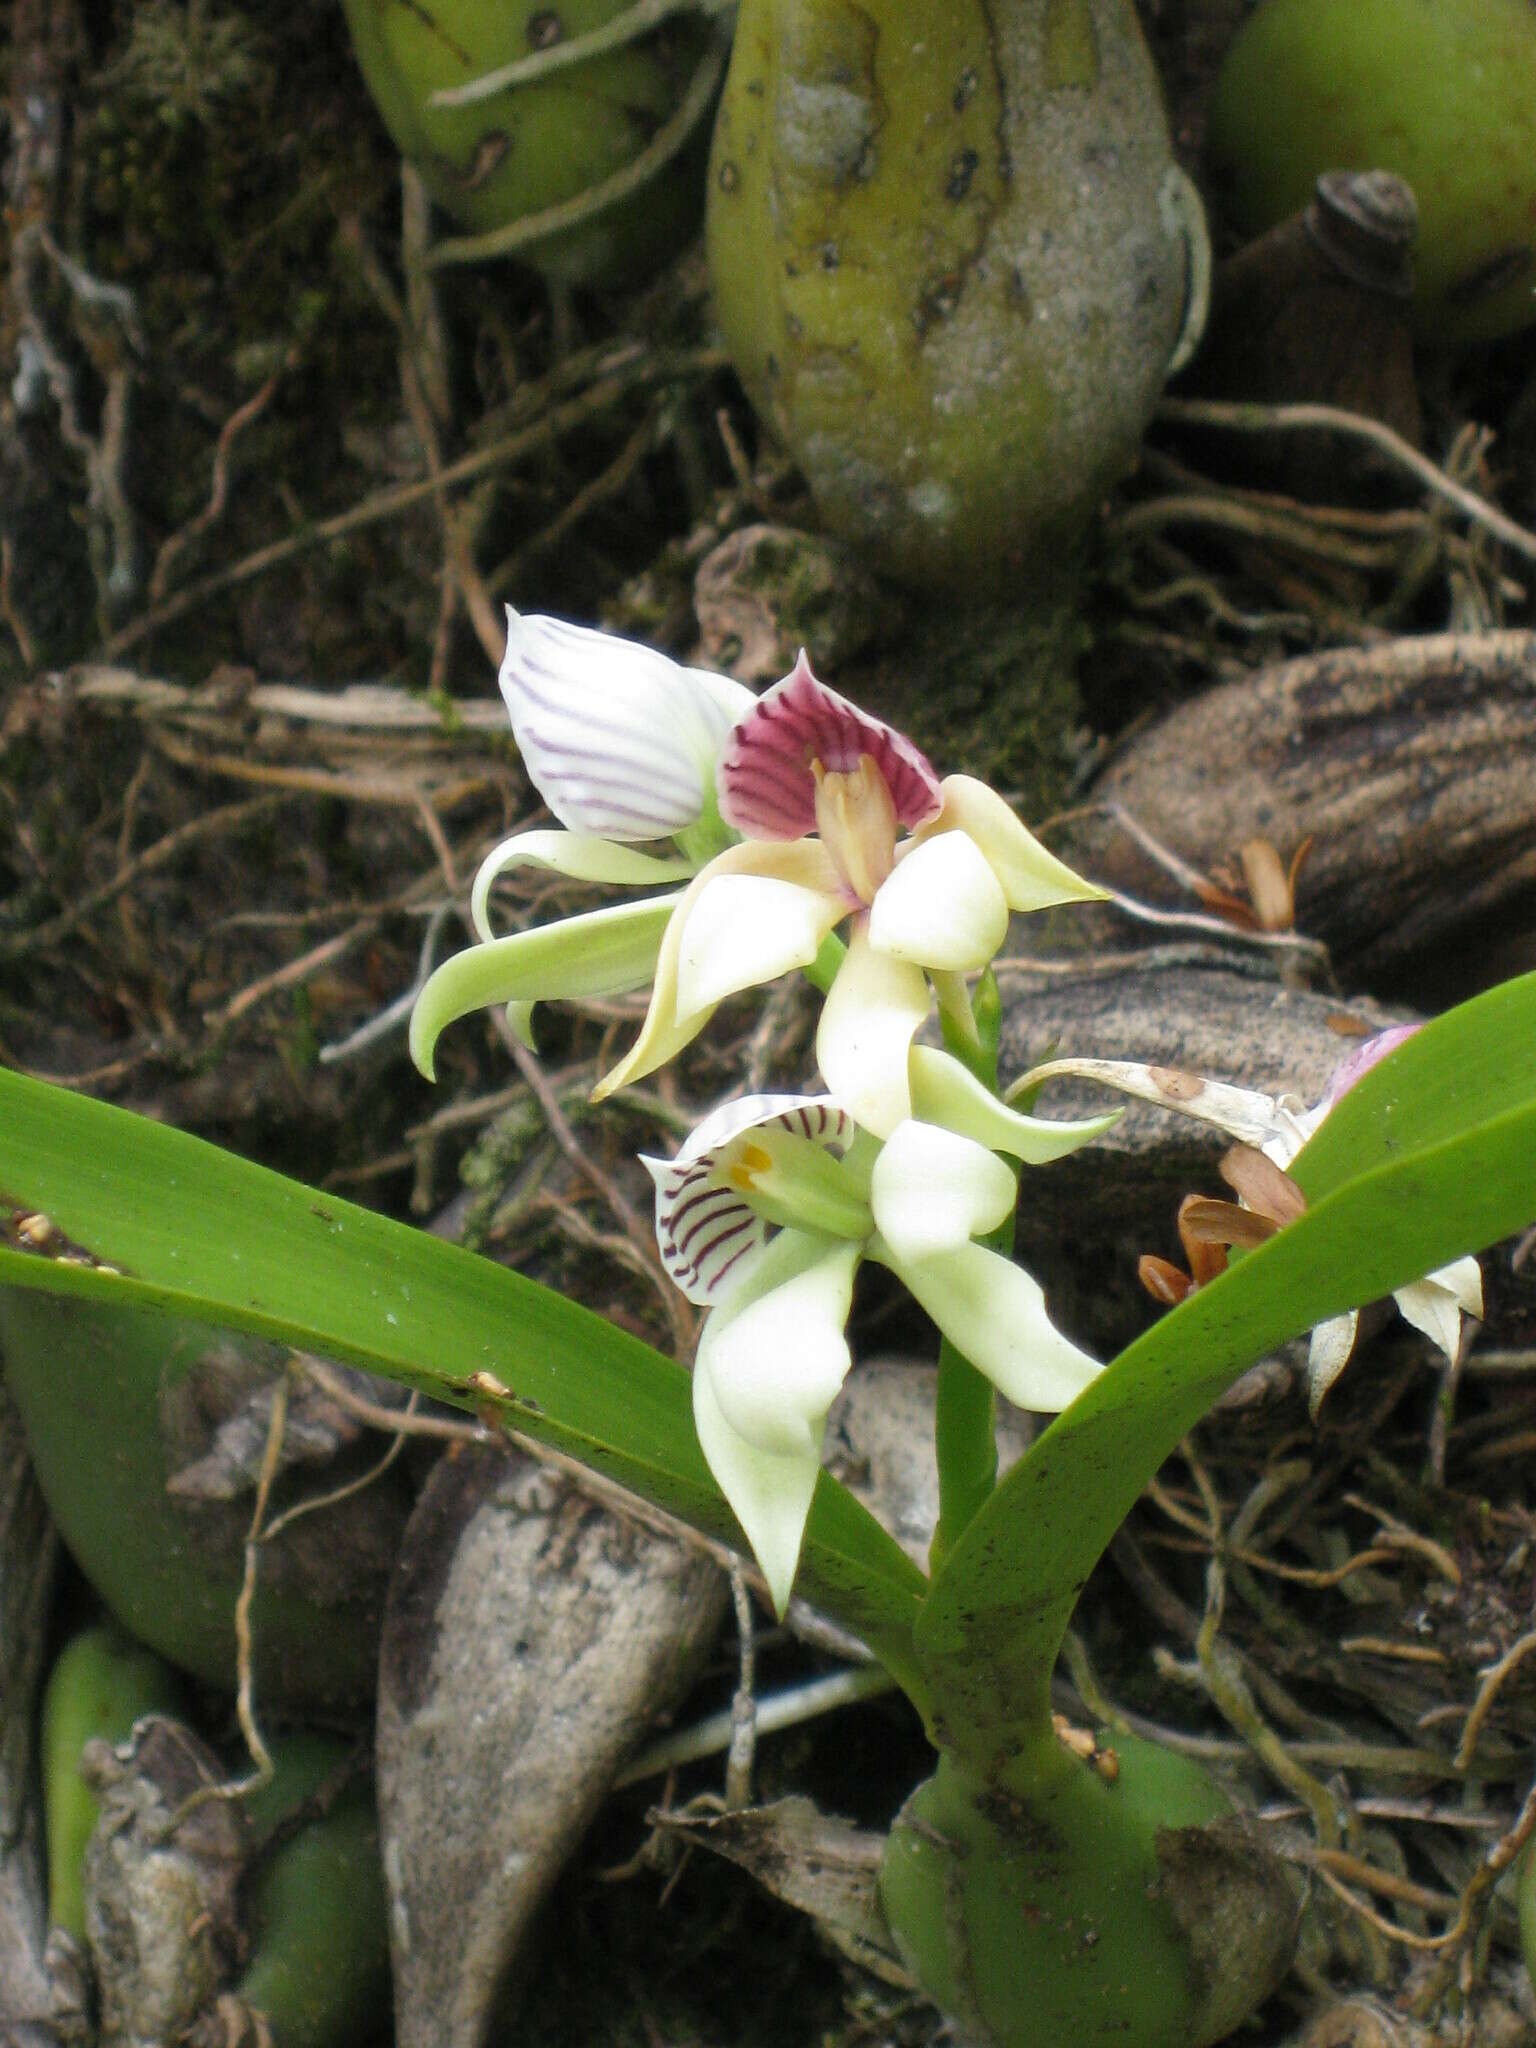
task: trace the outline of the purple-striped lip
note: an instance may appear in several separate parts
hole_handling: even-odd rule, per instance
[[[773,1228],[727,1178],[730,1148],[750,1131],[772,1125],[844,1154],[857,1134],[853,1118],[834,1098],[757,1094],[728,1103],[695,1128],[673,1161],[642,1157],[656,1187],[655,1226],[662,1262],[670,1277],[691,1302],[707,1305],[716,1301],[741,1260],[768,1240]]]
[[[835,775],[857,771],[861,757],[870,757],[889,789],[899,825],[911,830],[937,816],[943,802],[939,780],[929,761],[910,740],[819,682],[803,649],[790,675],[767,691],[734,727],[716,766],[716,783],[721,819],[749,839],[791,841],[816,830],[816,783],[812,763]]]

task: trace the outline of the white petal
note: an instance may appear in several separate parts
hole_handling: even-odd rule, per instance
[[[878,1136],[887,1136],[911,1113],[908,1061],[911,1041],[929,1012],[928,988],[920,968],[870,949],[862,918],[855,923],[848,952],[828,993],[818,1028],[816,1046],[818,1065],[830,1091],[853,1113],[859,1123]]]
[[[1086,1079],[1220,1128],[1230,1135],[1257,1147],[1276,1137],[1282,1111],[1275,1098],[1203,1076],[1141,1062],[1083,1058],[1063,1058],[1046,1061],[1012,1083],[1006,1092],[1006,1100],[1055,1078]],[[1292,1145],[1290,1156],[1294,1157],[1300,1142]],[[1289,1159],[1275,1161],[1285,1166]]]
[[[508,607],[508,643],[498,679],[528,774],[557,818],[570,829],[621,841],[647,841],[680,832],[698,819],[712,794],[715,761],[739,712],[733,693],[637,643],[544,616],[521,616]]]
[[[871,1174],[871,1206],[877,1228],[889,1248],[904,1260],[919,1259],[956,1249],[997,1226],[1012,1213],[1016,1196],[1015,1177],[1006,1164],[984,1146],[932,1124],[909,1119],[898,1126],[882,1147]]]
[[[682,671],[714,708],[715,718],[719,726],[718,753],[731,729],[752,710],[758,700],[757,693],[733,678],[715,672],[689,667]]]
[[[1044,1164],[1076,1150],[1109,1130],[1124,1113],[1118,1110],[1080,1121],[1039,1118],[1012,1111],[991,1094],[956,1058],[935,1048],[919,1045],[910,1049],[909,1070],[915,1115],[972,1139],[994,1152],[1005,1152],[1029,1164]]]
[[[698,898],[723,874],[761,873],[814,889],[831,886],[836,877],[829,857],[817,841],[803,841],[787,845],[738,844],[719,854],[698,873],[677,902],[677,910],[667,927],[657,955],[651,1002],[635,1043],[592,1091],[596,1102],[667,1063],[703,1029],[709,1018],[709,1006],[684,1015],[678,1008],[678,966],[683,932]]]
[[[1016,1405],[1043,1413],[1063,1409],[1103,1368],[1057,1331],[1046,1316],[1042,1291],[1032,1277],[1010,1260],[973,1243],[928,1259],[907,1261],[877,1237],[870,1244],[869,1253],[892,1269],[952,1343]]]
[[[852,1120],[841,1104],[829,1096],[786,1093],[763,1093],[733,1098],[720,1105],[692,1130],[671,1164],[682,1167],[721,1152],[730,1141],[749,1130],[773,1123],[844,1155],[855,1137]]]
[[[750,1254],[767,1240],[770,1226],[726,1175],[735,1139],[772,1124],[840,1155],[846,1153],[857,1132],[852,1117],[830,1098],[758,1094],[726,1103],[696,1128],[670,1162],[640,1155],[655,1184],[655,1230],[665,1271],[691,1302],[712,1306],[733,1289]]]
[[[1019,820],[1004,800],[985,784],[969,776],[947,776],[942,784],[943,806],[929,833],[959,830],[974,840],[991,866],[1013,911],[1028,912],[1068,902],[1102,900],[1106,892],[1079,876],[1044,847]]]
[[[1308,1404],[1311,1417],[1315,1422],[1324,1398],[1345,1367],[1354,1349],[1358,1331],[1358,1311],[1350,1311],[1315,1326],[1311,1334],[1308,1361]]]
[[[708,1376],[695,1369],[693,1384],[693,1412],[699,1444],[711,1472],[743,1530],[765,1578],[776,1614],[781,1618],[786,1611],[820,1467],[819,1451],[807,1449],[791,1455],[772,1456],[746,1441],[725,1421]]]
[[[791,882],[760,875],[723,874],[709,882],[691,908],[682,932],[678,961],[677,1016],[682,1019],[740,990],[764,983],[814,960],[828,932],[846,912],[841,899]]]
[[[752,1258],[722,1304],[711,1313],[700,1341],[695,1371],[707,1373],[723,1418],[746,1441],[775,1456],[797,1455],[808,1449],[818,1454],[826,1413],[845,1379],[851,1360],[844,1327],[849,1313],[854,1272],[864,1251],[862,1245],[784,1229]]]
[[[1453,1261],[1426,1276],[1426,1281],[1449,1291],[1465,1314],[1481,1319],[1484,1314],[1484,1300],[1481,1268],[1477,1257],[1469,1255]]]
[[[488,854],[476,874],[471,897],[471,917],[480,940],[489,942],[494,936],[488,917],[489,894],[496,880],[515,867],[531,865],[583,881],[646,886],[689,877],[695,869],[687,859],[657,857],[591,834],[538,829],[513,835]]]
[[[990,963],[1006,938],[1009,912],[1003,888],[976,844],[962,832],[944,832],[911,845],[874,896],[869,919],[870,942],[878,951],[928,967],[964,971],[979,970]]]
[[[771,1227],[742,1194],[714,1174],[712,1160],[683,1166],[641,1154],[640,1159],[652,1176],[655,1187],[655,1230],[662,1263],[669,1277],[690,1302],[711,1307],[724,1297],[741,1271],[742,1263],[767,1241]]]
[[[1463,1318],[1461,1306],[1453,1294],[1433,1278],[1426,1278],[1397,1290],[1394,1299],[1403,1317],[1441,1350],[1453,1365],[1460,1350]]]

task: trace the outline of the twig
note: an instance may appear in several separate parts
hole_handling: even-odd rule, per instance
[[[677,109],[640,151],[619,170],[573,197],[524,216],[488,233],[448,238],[437,244],[427,259],[432,266],[472,262],[512,254],[537,241],[579,225],[640,189],[679,152],[712,103],[724,69],[726,51],[717,41],[702,58]]]
[[[507,729],[507,716],[500,701],[467,701],[448,710],[424,700],[421,694],[381,684],[355,683],[331,692],[284,683],[258,684],[242,695],[241,708],[266,718],[359,735],[419,736],[452,742],[465,735],[503,735]],[[125,707],[141,717],[195,720],[206,708],[205,693],[195,687],[146,676],[104,663],[85,663],[51,677],[58,694],[79,702]]]
[[[1213,527],[1280,546],[1322,561],[1365,570],[1387,569],[1397,555],[1390,543],[1352,542],[1343,536],[1309,524],[1304,517],[1254,506],[1232,496],[1183,494],[1144,500],[1115,516],[1110,529],[1119,540],[1157,532],[1170,525],[1192,524]]]
[[[418,957],[417,972],[409,988],[344,1038],[321,1046],[317,1056],[320,1065],[329,1065],[354,1058],[407,1025],[416,1002],[432,971],[439,939],[450,915],[450,905],[441,902],[431,911]]]
[[[338,1505],[374,1484],[395,1463],[413,1433],[406,1425],[414,1418],[419,1400],[419,1392],[413,1389],[397,1420],[392,1440],[380,1459],[366,1471],[333,1490],[296,1502],[275,1518],[262,1533],[262,1542],[271,1542],[286,1528],[305,1516]]]
[[[655,440],[655,422],[649,417],[642,420],[607,466],[572,495],[549,524],[523,542],[490,572],[487,581],[490,590],[504,590],[511,584],[519,564],[530,555],[553,548],[586,517],[593,507],[624,489]],[[499,664],[506,635],[498,620],[499,646],[494,658]]]
[[[265,1514],[278,1469],[288,1416],[289,1378],[285,1370],[276,1379],[253,1509],[245,1543],[242,1582],[234,1612],[237,1653],[237,1719],[255,1770],[244,1778],[203,1785],[180,1804],[166,1832],[173,1832],[196,1807],[215,1801],[236,1801],[271,1783],[275,1767],[256,1720],[254,1709],[254,1646],[250,1615],[257,1587]]]
[[[1495,1885],[1536,1832],[1536,1783],[1531,1786],[1514,1823],[1489,1849],[1462,1892],[1457,1921],[1436,1944],[1448,1951],[1414,2003],[1419,2012],[1433,2011],[1448,1988],[1461,1950],[1470,1943]]]
[[[1455,1559],[1443,1546],[1361,1495],[1352,1491],[1342,1494],[1343,1502],[1371,1515],[1380,1526],[1376,1541],[1396,1549],[1411,1551],[1423,1557],[1451,1586],[1460,1588],[1464,1577]]]
[[[1461,1770],[1468,1770],[1475,1752],[1478,1738],[1491,1712],[1499,1691],[1508,1678],[1536,1649],[1536,1630],[1523,1635],[1496,1663],[1480,1671],[1482,1684],[1467,1719],[1454,1759],[1456,1767]]]
[[[584,62],[642,38],[671,17],[684,13],[712,17],[730,13],[737,0],[633,0],[633,4],[599,27],[541,48],[457,87],[443,88],[432,95],[429,105],[436,107],[460,107],[473,104],[507,89],[544,80],[568,66]]]
[[[225,1028],[269,996],[305,981],[320,968],[341,957],[377,928],[378,918],[369,917],[351,925],[348,929],[248,985],[218,1009],[205,1013],[205,1021],[214,1032]]]
[[[250,1617],[256,1590],[264,1520],[279,1465],[288,1412],[289,1380],[286,1370],[275,1380],[272,1409],[246,1544],[243,1580],[234,1615],[237,1640],[237,1717],[247,1748],[256,1767],[255,1776],[239,1790],[255,1790],[269,1782],[275,1769],[254,1716],[254,1650]]]
[[[756,1731],[759,1737],[796,1726],[844,1706],[894,1692],[895,1682],[880,1664],[870,1663],[851,1667],[756,1700]],[[727,1749],[733,1738],[735,1711],[732,1706],[659,1740],[628,1764],[613,1781],[615,1790]]]
[[[274,372],[251,398],[229,415],[218,436],[212,466],[210,494],[206,506],[161,544],[145,593],[151,606],[160,603],[166,596],[176,564],[196,540],[222,517],[228,498],[232,447],[241,432],[261,415],[278,388],[283,371]]]
[[[730,1737],[727,1749],[724,1798],[727,1811],[743,1809],[751,1803],[751,1783],[757,1736],[755,1685],[755,1627],[751,1601],[740,1563],[735,1563],[730,1572],[731,1593],[737,1630],[739,1663],[738,1680],[730,1711]]]
[[[9,627],[16,641],[23,666],[27,671],[35,667],[37,656],[36,644],[23,616],[17,607],[14,595],[14,545],[10,535],[0,535],[0,617]]]
[[[1346,1851],[1323,1849],[1310,1845],[1297,1844],[1283,1848],[1280,1853],[1290,1860],[1311,1868],[1330,1871],[1340,1878],[1423,1911],[1445,1913],[1453,1911],[1458,1903],[1454,1895],[1432,1890],[1394,1872],[1384,1870]]]
[[[493,1433],[482,1424],[394,1408],[367,1400],[353,1391],[327,1361],[305,1355],[302,1360],[302,1371],[338,1406],[366,1425],[386,1433],[460,1444],[483,1444],[493,1440]]]
[[[1217,427],[1246,433],[1327,429],[1365,441],[1409,472],[1429,491],[1447,500],[1466,516],[1530,560],[1536,561],[1536,535],[1513,521],[1485,499],[1456,482],[1386,424],[1336,407],[1320,404],[1268,405],[1207,400],[1163,399],[1157,410],[1157,418],[1170,423]]]
[[[1392,1638],[1369,1635],[1360,1635],[1340,1638],[1339,1649],[1343,1655],[1375,1656],[1382,1658],[1434,1666],[1445,1666],[1448,1661],[1445,1653],[1431,1646],[1401,1643]]]
[[[1326,1864],[1317,1861],[1312,1865],[1325,1886],[1357,1915],[1365,1925],[1389,1941],[1420,1951],[1441,1951],[1456,1935],[1456,1930],[1436,1936],[1424,1936],[1405,1929],[1381,1914],[1331,1870]]]
[[[0,959],[35,956],[67,936],[81,923],[147,874],[158,870],[200,840],[234,831],[255,819],[282,806],[282,797],[265,796],[230,804],[187,821],[123,864],[109,881],[84,894],[52,920],[27,931],[0,935]]]
[[[690,1349],[695,1326],[691,1314],[667,1279],[653,1251],[654,1237],[618,1184],[591,1157],[576,1136],[553,1089],[538,1062],[519,1041],[498,1011],[492,1021],[541,1109],[552,1136],[569,1161],[576,1166],[612,1212],[664,1304],[680,1350]]]
[[[469,453],[443,468],[440,474],[390,487],[339,514],[320,521],[248,555],[239,562],[188,585],[111,636],[101,648],[102,659],[111,660],[219,592],[248,581],[314,547],[400,514],[449,486],[494,473],[557,439],[632,391],[724,368],[727,360],[724,350],[706,346],[671,354],[652,355],[632,361],[623,375],[611,375],[485,448]]]
[[[1224,919],[1203,913],[1160,909],[1115,888],[1105,887],[1106,898],[1123,914],[1140,923],[1207,934],[1230,944],[1234,942],[1305,957],[1325,973],[1331,970],[1330,957],[1325,943],[1292,930],[1273,932],[1245,928]]]

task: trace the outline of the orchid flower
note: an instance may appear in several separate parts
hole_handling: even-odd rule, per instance
[[[726,677],[686,667],[634,642],[544,616],[523,616],[507,608],[508,640],[498,680],[529,777],[564,830],[525,830],[500,843],[481,864],[472,889],[471,916],[481,944],[445,963],[424,989],[412,1019],[411,1054],[430,1078],[434,1042],[450,1021],[488,1003],[507,1002],[512,1025],[526,1044],[535,1001],[623,993],[648,985],[677,894],[654,896],[497,939],[488,918],[491,888],[510,869],[532,865],[582,881],[645,887],[685,881],[733,836],[720,824],[715,797],[715,764],[731,727],[756,701],[750,690]],[[671,840],[672,852],[644,851],[644,844]]]
[[[940,778],[911,741],[818,682],[803,652],[791,674],[758,699],[742,686],[606,635],[509,612],[509,644],[500,679],[529,774],[567,831],[518,833],[481,865],[470,907],[482,945],[444,964],[424,989],[412,1020],[412,1057],[430,1075],[432,1046],[446,1023],[485,1003],[502,1002],[525,1039],[532,1003],[545,997],[617,993],[655,982],[639,1040],[594,1091],[597,1099],[661,1066],[698,1035],[724,997],[812,963],[837,924],[851,918],[850,944],[830,988],[816,1042],[823,1077],[870,1130],[886,1135],[912,1112],[908,1050],[930,1007],[929,984],[962,1027],[971,1020],[964,975],[988,966],[1004,939],[1010,914],[1102,895],[1037,842],[998,795],[969,776]],[[632,884],[692,879],[688,889],[493,940],[486,909],[493,881],[517,863],[535,863],[581,879]],[[675,854],[644,853],[637,843],[671,836]]]
[[[1010,1215],[1016,1196],[1014,1173],[987,1145],[999,1145],[1032,1164],[1066,1153],[1104,1129],[1102,1117],[1070,1124],[1017,1115],[977,1087],[973,1115],[989,1141],[911,1117],[881,1143],[860,1127],[847,1105],[832,1096],[759,1095],[730,1102],[697,1126],[674,1160],[645,1159],[656,1185],[656,1234],[666,1270],[691,1301],[708,1307],[693,1372],[695,1426],[706,1461],[747,1535],[780,1615],[787,1603],[818,1473],[826,1414],[852,1362],[845,1331],[857,1266],[867,1256],[894,1270],[938,1325],[1010,1400],[1035,1410],[1060,1410],[1100,1368],[1051,1326],[1037,1282],[1009,1259],[973,1241]],[[952,1082],[942,1071],[932,1083],[941,1094]]]
[[[988,966],[1005,938],[1010,914],[1102,895],[1039,844],[992,789],[968,776],[939,777],[914,743],[818,682],[803,651],[790,675],[766,692],[734,727],[718,762],[719,817],[743,837],[698,872],[675,907],[661,946],[651,1004],[637,1043],[595,1091],[599,1097],[663,1064],[694,1037],[726,996],[812,963],[834,927],[851,918],[848,950],[833,979],[817,1031],[817,1059],[825,1083],[865,1128],[885,1137],[912,1114],[909,1048],[930,1007],[929,982],[956,1017],[970,1018],[963,976]]]
[[[1032,1090],[1050,1078],[1069,1075],[1093,1080],[1209,1123],[1257,1150],[1284,1172],[1349,1089],[1420,1026],[1410,1024],[1389,1028],[1362,1042],[1334,1071],[1317,1103],[1308,1107],[1290,1093],[1273,1096],[1139,1062],[1064,1059],[1047,1062],[1015,1083],[1009,1094]],[[1483,1315],[1482,1274],[1477,1259],[1469,1254],[1395,1291],[1394,1299],[1403,1317],[1455,1363],[1460,1353],[1465,1318]],[[1329,1319],[1312,1330],[1308,1364],[1309,1405],[1313,1418],[1351,1355],[1358,1337],[1359,1310],[1351,1310]]]

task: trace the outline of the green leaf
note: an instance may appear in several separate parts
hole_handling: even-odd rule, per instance
[[[688,1373],[652,1348],[544,1287],[486,1259],[270,1172],[174,1129],[15,1074],[0,1072],[0,1199],[15,1215],[41,1211],[71,1243],[82,1264],[0,1246],[0,1281],[133,1308],[153,1308],[266,1337],[365,1368],[461,1406],[497,1408],[513,1427],[552,1445],[716,1538],[745,1547],[696,1447]],[[812,1510],[798,1590],[870,1643],[901,1682],[915,1684],[910,1631],[926,1581],[894,1541],[846,1490],[823,1474]],[[505,1400],[487,1396],[480,1372],[510,1390]]]
[[[931,1683],[936,1721],[979,1754],[997,1754],[1039,1728],[1049,1712],[1049,1681],[1065,1626],[1088,1574],[1150,1477],[1186,1432],[1241,1372],[1276,1345],[1334,1314],[1384,1296],[1462,1253],[1480,1249],[1536,1220],[1536,976],[1527,976],[1447,1014],[1374,1069],[1343,1100],[1293,1169],[1312,1202],[1306,1214],[1146,1331],[1054,1422],[1003,1482],[937,1574],[918,1625],[918,1648]]]
[[[1528,974],[1498,986],[1447,1014],[1404,1041],[1346,1094],[1288,1170],[1312,1201],[1374,1165],[1458,1135],[1506,1110],[1523,1107],[1536,1097],[1536,974]]]

